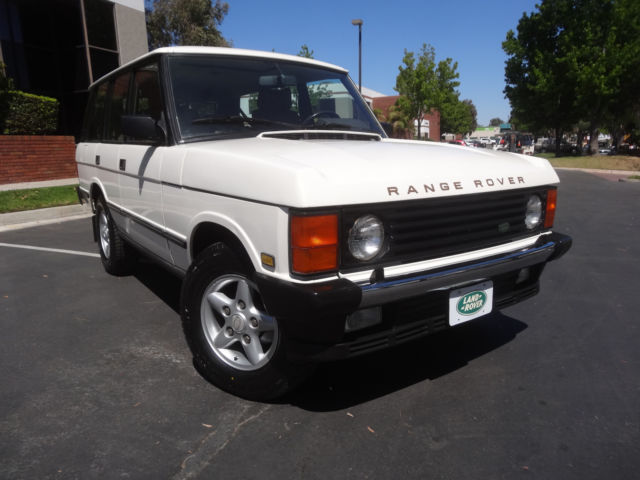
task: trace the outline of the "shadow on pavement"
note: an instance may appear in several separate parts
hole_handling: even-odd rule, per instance
[[[527,324],[499,312],[471,323],[390,349],[348,360],[320,365],[317,371],[297,390],[282,400],[306,410],[320,412],[340,410],[378,398],[426,380],[433,380],[448,374],[465,366],[470,362],[510,342],[521,332],[527,328]]]
[[[182,280],[178,277],[173,275],[160,266],[144,258],[140,257],[137,261],[134,272],[134,276],[169,307],[179,315],[180,295]]]
[[[305,410],[321,412],[340,410],[378,398],[426,380],[433,380],[462,368],[472,361],[508,343],[527,328],[527,324],[498,312],[485,318],[396,347],[353,359],[320,364],[312,376],[293,392],[275,403],[289,403]],[[181,279],[169,273],[161,267],[144,259],[139,259],[134,274],[136,278],[168,306],[179,315]]]

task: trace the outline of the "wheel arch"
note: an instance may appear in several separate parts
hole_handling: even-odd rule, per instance
[[[225,244],[238,258],[242,263],[243,266],[255,271],[255,267],[248,252],[243,243],[238,236],[229,229],[222,225],[211,221],[204,221],[195,226],[190,236],[189,247],[190,257],[191,261],[195,260],[201,252],[211,245],[219,242]]]
[[[93,179],[90,185],[89,192],[90,204],[93,212],[95,213],[96,209],[95,204],[98,199],[102,198],[107,202],[107,198],[106,196],[104,187],[99,180]]]

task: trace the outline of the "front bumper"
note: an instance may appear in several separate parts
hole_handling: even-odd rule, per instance
[[[379,305],[412,297],[428,291],[450,287],[467,283],[473,283],[504,274],[508,272],[544,263],[559,258],[571,248],[572,239],[565,235],[554,233],[543,237],[532,247],[527,249],[465,265],[389,281],[384,281],[362,286],[362,299],[359,307],[363,308]]]
[[[259,274],[257,280],[267,310],[278,318],[290,340],[291,357],[321,360],[347,357],[391,346],[447,327],[446,314],[446,293],[453,288],[486,280],[493,280],[495,285],[494,310],[516,303],[536,294],[539,288],[539,277],[546,263],[562,257],[571,247],[572,239],[568,236],[557,233],[542,236],[534,246],[510,253],[420,274],[358,285],[344,278],[318,284],[302,285],[273,279]],[[358,309],[382,306],[384,322],[375,328],[345,334],[345,317]],[[522,269],[529,269],[529,279],[519,283],[518,274]],[[406,311],[407,305],[413,305],[411,312]]]

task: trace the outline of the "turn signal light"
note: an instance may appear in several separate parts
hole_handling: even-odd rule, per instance
[[[553,227],[556,209],[557,201],[557,189],[551,189],[547,191],[546,208],[544,226],[544,228],[549,228]]]
[[[337,269],[338,263],[338,218],[336,214],[330,215],[292,216],[290,225],[291,237],[291,247],[292,269],[295,273],[308,274],[330,271]]]

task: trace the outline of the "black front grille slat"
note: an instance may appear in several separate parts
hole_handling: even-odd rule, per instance
[[[412,244],[407,244],[396,246],[397,252],[397,256],[404,257],[407,253],[411,253],[418,249],[428,249],[431,258],[438,256],[451,255],[465,251],[491,247],[509,241],[514,240],[514,236],[496,237],[492,234],[484,233],[475,233],[472,238],[469,238],[465,241],[460,241],[453,245],[443,240],[438,243],[427,244],[427,242],[416,242]]]
[[[402,241],[410,241],[414,238],[421,238],[430,239],[444,236],[461,235],[467,232],[472,232],[485,231],[493,233],[497,231],[500,225],[508,225],[510,231],[518,230],[519,228],[524,226],[524,216],[520,215],[505,217],[498,217],[487,219],[482,219],[476,220],[462,224],[458,222],[451,222],[441,225],[436,223],[432,225],[426,225],[428,229],[422,229],[417,225],[411,226],[402,226],[402,229],[391,226],[389,233],[397,240]]]
[[[486,211],[501,210],[505,208],[523,208],[526,204],[526,197],[519,197],[510,201],[494,201],[465,204],[463,203],[433,205],[425,208],[406,210],[406,209],[391,211],[388,214],[395,219],[403,222],[413,218],[452,216],[457,216],[463,214],[472,214],[482,211]]]
[[[368,264],[395,264],[418,260],[424,260],[497,245],[538,233],[542,229],[527,230],[524,224],[527,202],[530,195],[536,193],[542,200],[544,212],[547,188],[542,187],[485,194],[479,194],[364,206],[348,207],[343,210],[343,238],[347,237],[354,220],[364,214],[374,214],[383,220],[387,234],[388,248],[383,258],[378,260],[375,259]],[[342,252],[342,268],[349,268],[366,265],[352,258],[346,245]]]
[[[459,217],[451,216],[444,217],[434,215],[430,217],[426,216],[398,223],[396,219],[388,225],[389,232],[401,232],[407,230],[413,231],[417,229],[427,228],[434,230],[451,225],[460,225]],[[485,215],[479,220],[474,219],[470,224],[479,223],[489,223],[497,225],[506,221],[522,222],[524,215],[522,206],[512,208],[504,209],[489,215]],[[465,225],[469,225],[468,221]]]

